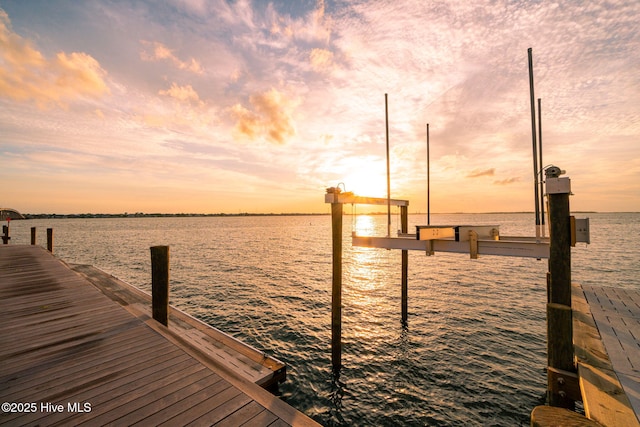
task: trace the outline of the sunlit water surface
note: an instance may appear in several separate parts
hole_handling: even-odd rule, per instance
[[[280,386],[281,398],[324,425],[364,426],[383,425],[500,425],[528,425],[531,408],[544,402],[546,379],[545,307],[547,261],[487,256],[471,261],[468,255],[438,253],[430,258],[419,252],[409,252],[409,321],[404,327],[400,318],[400,251],[351,247],[350,237],[353,227],[360,233],[386,235],[387,216],[346,216],[344,220],[343,368],[337,377],[332,373],[330,357],[331,246],[331,218],[326,216],[262,217],[75,219],[15,221],[11,222],[12,244],[29,244],[30,227],[38,226],[38,244],[45,245],[46,227],[54,227],[55,255],[68,262],[94,265],[146,291],[150,291],[150,245],[171,245],[171,304],[288,363],[288,380]],[[573,251],[573,280],[587,284],[640,288],[640,251],[634,239],[640,234],[640,214],[581,214],[591,218],[591,246],[580,244]],[[499,224],[501,235],[533,235],[532,214],[432,215],[431,224]],[[411,215],[410,226],[427,223],[424,216]],[[399,219],[393,215],[393,229],[399,228]]]

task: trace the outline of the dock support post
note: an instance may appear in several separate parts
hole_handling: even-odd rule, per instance
[[[169,284],[169,246],[155,246],[150,248],[151,252],[152,272],[152,315],[153,319],[168,327]]]
[[[408,319],[408,250],[402,250],[401,253],[402,260],[401,293],[401,298],[402,324],[406,326]],[[401,233],[408,233],[408,206],[400,206],[401,214]]]
[[[9,225],[3,225],[2,230],[3,228],[3,234],[2,236],[3,244],[8,244],[10,239],[9,230]]]
[[[36,245],[36,227],[31,227],[31,245]]]
[[[332,365],[335,372],[339,371],[341,367],[341,351],[342,349],[341,338],[342,274],[342,235],[343,203],[331,203],[332,225],[332,244],[333,248],[332,253],[333,266],[332,287],[332,340],[331,344],[332,352]]]
[[[548,353],[548,366],[554,370],[561,370],[575,373],[573,345],[571,299],[571,236],[569,198],[570,192],[570,178],[558,178],[560,169],[553,167],[547,170],[547,191],[549,206],[550,245],[548,287],[547,321]],[[548,369],[548,393],[550,405],[574,409],[575,402],[567,397],[567,393],[560,390],[555,382],[564,383],[570,381],[553,374],[552,369]]]
[[[53,229],[51,228],[47,228],[47,250],[52,253],[53,253]]]

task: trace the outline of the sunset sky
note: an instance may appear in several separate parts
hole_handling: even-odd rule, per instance
[[[500,1],[270,1],[226,0],[122,1],[0,0],[0,205],[28,213],[217,212],[326,212],[324,188],[343,182],[347,190],[370,196],[386,196],[384,93],[388,93],[392,197],[410,199],[410,212],[427,210],[426,124],[430,123],[431,212],[533,211],[533,173],[527,49],[533,48],[536,98],[541,97],[544,163],[560,166],[572,180],[572,210],[640,211],[640,1]]]

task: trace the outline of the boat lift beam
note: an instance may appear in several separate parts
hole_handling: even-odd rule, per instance
[[[465,241],[458,241],[449,238],[445,239],[420,240],[408,237],[390,237],[360,236],[352,234],[352,245],[358,247],[425,251],[424,252],[430,255],[434,252],[444,252],[470,254],[474,252],[474,246],[477,255],[509,256],[542,259],[549,259],[549,241],[538,240],[534,238],[516,237],[501,238],[500,240],[489,240],[469,239]]]

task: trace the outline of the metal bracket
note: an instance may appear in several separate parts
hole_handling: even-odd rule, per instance
[[[576,219],[574,216],[570,216],[571,240],[571,246],[575,246],[577,242],[581,242],[585,243],[590,244],[590,239],[589,218],[580,219]]]
[[[427,240],[426,243],[426,255],[429,256],[433,256],[435,253],[433,246],[433,240]]]
[[[560,395],[564,399],[576,401],[582,401],[582,397],[579,382],[579,378],[576,373],[550,367],[547,367],[548,377],[548,388],[549,392]]]

